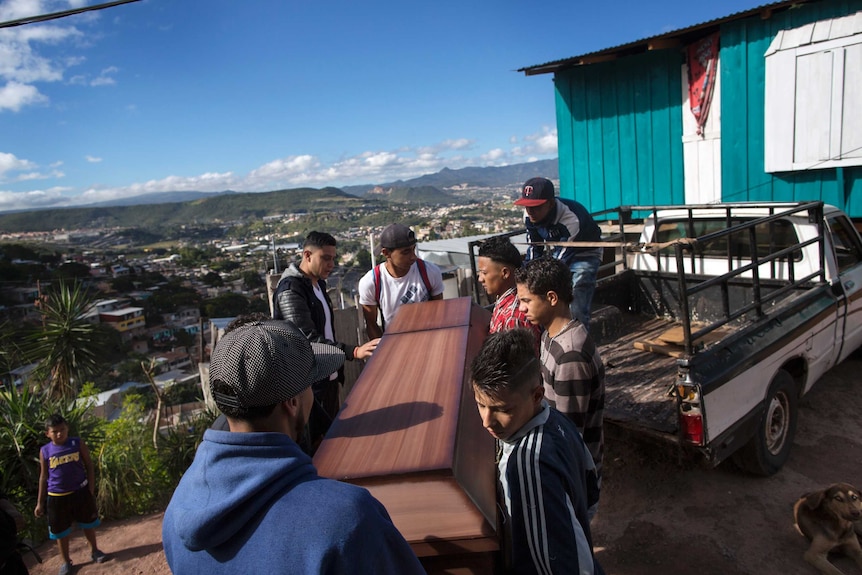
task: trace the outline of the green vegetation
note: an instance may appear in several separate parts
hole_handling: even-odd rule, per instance
[[[91,295],[77,282],[70,284],[61,282],[56,288],[47,292],[39,302],[44,323],[27,328],[8,322],[0,324],[0,362],[5,372],[29,361],[38,361],[35,388],[25,384],[19,391],[14,385],[0,388],[0,459],[5,463],[0,476],[0,487],[28,518],[27,536],[36,541],[44,540],[47,532],[44,518],[37,519],[27,512],[36,506],[40,468],[38,451],[45,442],[44,423],[52,413],[61,413],[69,421],[71,434],[82,437],[89,447],[96,470],[96,495],[102,517],[116,518],[163,509],[180,477],[190,463],[204,431],[215,418],[215,413],[205,412],[180,423],[155,431],[146,396],[154,396],[153,390],[125,394],[121,417],[109,422],[90,413],[91,401],[72,401],[77,397],[92,397],[99,391],[98,380],[126,354],[117,332],[109,327],[89,324],[83,317],[92,304]],[[161,394],[166,405],[200,401],[199,386],[179,384]],[[141,370],[139,358],[136,369],[131,359],[117,367],[118,376],[130,376]]]
[[[251,300],[243,295],[235,293],[226,293],[204,301],[202,305],[202,315],[209,318],[224,317],[233,317],[254,312],[260,312],[269,313],[269,307],[268,302],[260,298],[256,298]]]
[[[42,329],[33,332],[28,341],[27,354],[31,359],[39,362],[38,372],[42,372],[48,395],[56,399],[76,397],[78,385],[97,372],[104,346],[104,332],[86,320],[85,313],[91,309],[93,299],[79,283],[69,284],[61,282],[58,288],[42,298],[39,305],[43,318]]]
[[[90,440],[99,441],[98,422],[84,416],[84,409],[77,407],[68,408],[66,402],[53,400],[47,397],[24,389],[20,393],[9,389],[0,389],[0,457],[4,463],[0,481],[0,487],[18,507],[29,521],[29,536],[35,540],[45,539],[46,528],[33,530],[36,520],[31,515],[36,503],[40,469],[39,460],[39,449],[47,440],[44,434],[44,422],[52,413],[62,413],[69,422],[71,430],[77,435],[83,436]]]
[[[101,516],[112,519],[153,512],[164,509],[178,481],[190,464],[204,432],[216,417],[216,413],[204,412],[176,425],[161,429],[157,447],[152,443],[152,424],[141,395],[130,393],[126,395],[121,416],[110,422],[89,415],[87,404],[67,404],[30,391],[26,388],[19,392],[12,389],[0,389],[0,453],[4,466],[0,479],[0,487],[23,513],[28,523],[25,536],[37,542],[46,539],[47,526],[44,518],[36,519],[30,511],[35,508],[39,474],[39,450],[47,441],[44,432],[44,422],[52,413],[61,413],[70,422],[70,435],[83,437],[89,448],[96,472],[96,494]],[[187,399],[188,389],[172,392],[175,397]]]

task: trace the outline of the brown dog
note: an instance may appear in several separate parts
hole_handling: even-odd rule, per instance
[[[825,574],[832,575],[843,575],[841,571],[829,562],[827,556],[830,551],[840,551],[853,558],[862,569],[862,550],[854,529],[854,522],[862,518],[862,498],[859,491],[851,485],[844,483],[836,483],[824,489],[803,495],[793,506],[794,519],[797,530],[811,541],[810,548],[804,553],[804,559]]]

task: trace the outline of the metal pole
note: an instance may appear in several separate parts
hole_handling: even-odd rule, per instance
[[[274,268],[273,269],[275,274],[279,274],[277,257],[274,238],[274,234],[273,236],[271,236],[272,245],[273,259]]]

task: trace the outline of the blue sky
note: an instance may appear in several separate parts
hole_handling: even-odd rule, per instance
[[[317,187],[387,182],[452,168],[511,164],[557,156],[552,75],[525,76],[516,69],[618,45],[762,5],[754,1],[628,0],[581,1],[441,0],[437,2],[310,0],[144,0],[39,24],[0,29],[0,210],[79,205],[147,193],[183,190],[208,191],[263,191],[304,186]],[[93,4],[103,0],[0,0],[0,22]]]

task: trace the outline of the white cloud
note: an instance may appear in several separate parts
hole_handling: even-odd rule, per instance
[[[31,16],[35,14],[42,13],[42,2],[30,0],[7,0],[0,4],[0,21],[15,20]]]
[[[0,113],[4,110],[19,111],[22,107],[40,103],[47,102],[48,98],[42,94],[32,85],[21,84],[16,82],[10,82],[0,88]]]
[[[476,146],[476,140],[463,138],[445,140],[433,145],[412,148],[404,147],[391,151],[368,151],[336,161],[326,165],[316,157],[308,155],[288,157],[270,162],[252,171],[245,177],[238,180],[235,190],[261,191],[296,186],[350,185],[358,183],[378,183],[410,178],[438,171],[445,167],[455,169],[471,166],[504,165],[526,161],[526,157],[534,158],[556,154],[556,132],[546,127],[539,132],[522,138],[526,144],[509,149],[495,148],[485,153],[474,155],[452,155],[453,151],[470,150]]]
[[[369,151],[364,159],[365,163],[375,169],[381,168],[395,164],[398,162],[398,157],[396,154],[389,152],[380,152],[370,153]]]
[[[57,163],[50,166],[50,170],[47,172],[40,171],[37,164],[29,160],[17,158],[14,154],[0,152],[0,182],[22,182],[55,178],[62,178],[66,175],[57,169],[63,162]]]
[[[432,145],[417,147],[402,147],[391,150],[367,151],[327,163],[312,154],[291,155],[272,160],[243,175],[237,175],[232,172],[210,172],[195,176],[170,176],[120,187],[93,186],[78,195],[53,193],[49,190],[18,193],[0,192],[0,210],[46,207],[54,200],[58,206],[87,204],[153,193],[175,191],[193,191],[212,192],[230,189],[243,192],[258,192],[294,187],[341,186],[368,183],[381,183],[414,177],[438,171],[445,167],[457,169],[469,166],[500,166],[549,157],[556,154],[556,131],[545,126],[534,134],[515,139],[510,148],[495,147],[485,152],[467,155],[462,152],[476,148],[476,140],[462,138],[448,139]],[[34,163],[16,159],[12,154],[0,155],[0,181],[4,171],[36,171]],[[88,161],[93,162],[101,159],[91,156],[85,156]],[[51,166],[57,176],[60,163]]]
[[[553,155],[557,154],[557,131],[548,127],[543,127],[540,132],[523,137],[524,145],[516,145],[509,151],[513,158],[517,158],[517,162],[533,161],[531,158],[544,155]]]
[[[493,163],[501,159],[506,157],[506,152],[500,148],[496,148],[489,151],[481,156],[482,159],[488,162]]]
[[[94,86],[115,85],[117,80],[111,77],[99,76],[90,81],[90,86]]]
[[[74,66],[80,66],[85,60],[81,55],[65,53],[49,56],[43,47],[74,43],[79,46],[89,41],[83,32],[65,20],[57,20],[53,22],[4,29],[0,35],[0,82],[5,82],[5,87],[0,88],[0,112],[8,110],[16,112],[25,107],[44,103],[48,100],[39,89],[38,84],[62,81],[67,70]],[[13,20],[86,5],[86,0],[5,0],[0,3],[0,21]],[[116,67],[107,67],[90,79],[90,75],[83,73],[76,74],[68,80],[68,84],[98,86],[111,85],[116,83],[115,75],[118,71]],[[82,15],[73,20],[78,24],[85,24],[93,18]]]
[[[73,204],[78,205],[87,204],[153,193],[176,191],[221,191],[234,188],[235,179],[230,171],[223,173],[207,173],[193,177],[171,176],[158,180],[151,180],[144,183],[137,183],[129,186],[116,188],[104,188],[94,187],[87,190],[72,200]]]
[[[120,70],[116,67],[112,66],[102,70],[96,77],[91,78],[85,74],[77,74],[69,78],[66,83],[70,85],[80,85],[99,86],[114,85],[117,83],[115,78],[112,75],[117,73]]]
[[[3,178],[5,173],[15,171],[29,170],[34,168],[35,164],[29,160],[17,158],[14,154],[0,152],[0,178]]]
[[[63,206],[68,204],[68,199],[63,196],[63,192],[68,190],[68,188],[57,187],[44,190],[37,190],[22,192],[0,191],[0,210],[9,210],[27,208],[50,207],[56,207]]]
[[[118,73],[118,68],[113,66],[103,69],[97,77],[90,81],[90,86],[116,85],[116,80],[112,75]]]
[[[556,129],[550,130],[546,128],[543,133],[532,136],[528,136],[526,139],[535,143],[535,153],[542,154],[553,154],[557,153],[557,133]]]
[[[89,155],[85,155],[85,158],[87,162],[92,163],[97,163],[102,162],[102,158]]]
[[[26,26],[7,30],[0,37],[0,78],[21,83],[51,82],[60,80],[67,64],[63,61],[53,61],[37,53],[33,45],[38,43],[55,44],[80,35],[78,31],[73,28],[63,28],[56,26],[41,26],[31,27]]]
[[[464,138],[457,139],[448,139],[431,146],[418,147],[417,152],[421,154],[437,154],[449,151],[464,150],[472,148],[475,144],[475,140]]]
[[[20,174],[12,180],[18,182],[37,180],[56,179],[65,178],[65,173],[58,170],[52,170],[46,173],[42,172],[29,172]]]

